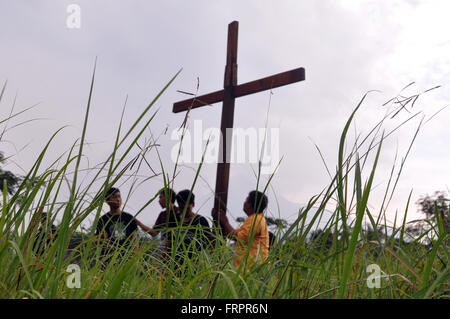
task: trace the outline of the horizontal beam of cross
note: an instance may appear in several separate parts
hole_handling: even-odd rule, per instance
[[[233,87],[233,97],[239,97],[275,88],[289,84],[305,80],[305,68],[298,68],[257,80],[238,85]],[[224,90],[220,90],[212,93],[174,103],[173,112],[176,113],[203,106],[212,104],[223,101],[224,97]]]

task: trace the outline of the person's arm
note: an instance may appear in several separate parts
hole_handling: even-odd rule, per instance
[[[230,224],[226,215],[224,214],[225,215],[221,215],[220,219],[225,236],[227,236],[231,238],[232,239],[236,239],[237,237],[237,230],[233,228]]]
[[[220,214],[217,213],[215,209],[213,209],[212,216],[217,219],[219,220],[222,231],[224,235],[229,237],[234,240],[237,236],[237,232],[230,224],[225,212],[222,210],[220,210]]]
[[[147,226],[142,223],[137,219],[136,220],[137,226],[139,226],[143,231],[148,233],[149,234],[154,237],[157,236],[158,232],[151,228]]]

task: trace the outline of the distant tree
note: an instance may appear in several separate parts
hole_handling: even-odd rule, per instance
[[[0,186],[2,191],[5,180],[6,182],[7,191],[10,195],[14,193],[17,187],[21,181],[22,179],[21,177],[16,175],[9,171],[3,170],[0,166]],[[2,152],[0,152],[0,165],[3,165],[5,161],[5,158]]]
[[[362,230],[363,235],[365,239],[367,242],[371,241],[382,240],[384,236],[384,232],[382,227],[378,227],[377,229],[372,229],[374,228],[370,225],[367,225],[367,227],[364,227]]]
[[[283,229],[287,227],[289,225],[287,221],[283,219],[274,218],[270,217],[266,217],[266,220],[268,227],[273,227],[277,229]],[[243,217],[238,217],[234,220],[236,220],[236,222],[241,223],[245,221],[245,218]]]
[[[437,191],[431,196],[427,195],[420,198],[416,203],[419,207],[419,211],[425,215],[427,220],[428,220],[432,223],[436,224],[437,220],[437,214],[439,214],[440,219],[443,221],[444,229],[448,229],[450,221],[450,200],[447,196],[447,193],[443,191]]]
[[[237,217],[235,220],[237,221],[235,222],[242,223],[246,220],[245,219],[244,217]]]
[[[288,222],[286,220],[279,218],[275,218],[275,219],[270,217],[266,217],[266,219],[268,227],[275,226],[276,226],[277,229],[283,229],[287,227],[288,226]]]
[[[414,238],[422,237],[422,243],[428,246],[432,243],[433,232],[430,232],[432,226],[437,224],[437,212],[440,218],[443,222],[444,230],[448,229],[450,223],[449,203],[450,201],[447,197],[446,192],[441,191],[437,191],[432,195],[427,195],[420,197],[416,203],[419,212],[425,215],[424,219],[409,222],[406,228],[407,234]]]
[[[315,249],[320,250],[323,245],[326,250],[327,250],[332,247],[333,239],[333,232],[328,232],[327,236],[327,231],[322,229],[317,229],[313,231],[310,234],[308,242],[309,245],[313,245],[311,247]]]

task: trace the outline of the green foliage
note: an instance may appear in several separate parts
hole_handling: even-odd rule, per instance
[[[16,186],[15,192],[8,195],[8,189],[4,186],[0,215],[0,298],[338,298],[448,298],[448,232],[440,221],[435,225],[436,237],[431,239],[431,245],[424,245],[420,238],[404,240],[407,225],[388,225],[382,222],[384,215],[373,216],[368,204],[375,172],[379,175],[377,161],[382,151],[382,143],[392,132],[378,134],[383,122],[394,113],[389,114],[363,139],[356,139],[347,155],[348,130],[362,102],[351,115],[341,136],[338,154],[338,167],[330,183],[317,195],[312,197],[306,206],[299,210],[296,220],[290,226],[282,219],[267,219],[270,224],[282,229],[266,261],[249,268],[235,268],[232,261],[234,247],[217,232],[215,247],[206,249],[194,247],[192,258],[188,258],[189,248],[182,245],[184,232],[180,231],[174,245],[181,245],[184,263],[180,264],[161,253],[159,242],[140,235],[140,246],[138,250],[117,249],[107,256],[102,255],[100,242],[91,229],[83,230],[82,223],[89,216],[95,216],[94,226],[100,215],[106,190],[122,178],[133,167],[138,167],[144,156],[140,153],[131,159],[129,155],[156,115],[149,112],[157,99],[176,77],[176,74],[139,116],[129,130],[122,135],[120,124],[111,153],[102,164],[99,171],[108,172],[100,188],[93,189],[94,182],[99,180],[99,172],[83,185],[74,178],[79,170],[85,135],[88,128],[88,107],[79,144],[74,143],[68,152],[47,168],[41,166],[57,132],[49,140],[30,170]],[[383,272],[380,288],[369,288],[367,284],[367,266],[377,264]],[[69,288],[67,267],[75,263],[81,268],[81,288]],[[159,159],[165,188],[172,184],[177,174],[176,167],[171,178]],[[331,217],[322,229],[317,229],[317,223],[328,215],[331,206]],[[62,216],[62,222],[54,229],[42,225],[54,224],[56,216]],[[202,167],[200,163],[192,183],[193,190]],[[137,215],[145,209],[156,197],[153,197],[139,209]],[[45,249],[35,249],[37,241],[45,241]],[[69,200],[61,195],[64,187],[70,193]],[[42,224],[43,209],[48,213],[48,219]],[[93,75],[90,90],[92,95],[94,79]],[[74,163],[75,171],[68,170]],[[379,212],[384,212],[386,207],[382,206]],[[408,210],[409,198],[404,213]],[[263,188],[267,190],[268,182]]]

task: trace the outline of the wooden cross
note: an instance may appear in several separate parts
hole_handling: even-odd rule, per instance
[[[226,212],[230,168],[229,151],[227,154],[227,148],[231,149],[231,140],[227,134],[227,128],[233,129],[233,122],[235,102],[235,98],[267,90],[293,83],[300,81],[305,80],[305,68],[299,68],[246,83],[237,85],[237,56],[238,34],[238,22],[234,21],[228,25],[227,56],[224,79],[224,89],[222,90],[174,103],[172,112],[176,113],[211,104],[223,101],[221,121],[221,131],[222,137],[220,141],[219,156],[216,177],[215,195],[214,208],[217,210],[222,209]],[[218,226],[218,221],[214,221]]]

